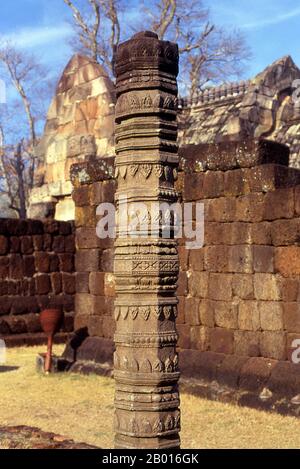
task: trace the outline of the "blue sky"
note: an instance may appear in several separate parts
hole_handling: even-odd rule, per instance
[[[228,28],[240,28],[244,33],[253,51],[253,57],[248,69],[245,73],[245,77],[250,77],[261,71],[264,67],[280,57],[289,54],[293,57],[296,63],[300,66],[299,28],[300,20],[300,0],[206,0],[206,5],[210,8],[213,21]],[[27,50],[37,53],[40,57],[51,69],[53,76],[58,77],[72,52],[66,41],[71,37],[71,29],[67,21],[69,11],[62,0],[11,0],[7,2],[3,0],[0,3],[0,29],[1,35],[12,39],[19,45]],[[137,9],[138,2],[134,0],[128,0],[128,14],[134,15]]]
[[[299,28],[300,24],[300,0],[209,0],[207,3],[210,7],[213,19],[217,24],[221,24],[228,28],[232,27],[237,27],[244,33],[253,53],[253,57],[246,74],[250,77],[255,75],[272,62],[285,55],[291,55],[295,62],[300,68]]]

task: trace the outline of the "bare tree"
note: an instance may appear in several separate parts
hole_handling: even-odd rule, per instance
[[[20,218],[26,218],[29,194],[33,184],[35,165],[35,147],[38,142],[38,132],[37,128],[39,121],[45,114],[45,103],[41,106],[41,98],[48,89],[49,84],[46,70],[36,60],[33,56],[20,51],[10,43],[5,42],[0,45],[0,67],[1,75],[11,87],[11,93],[14,97],[1,109],[0,120],[0,134],[1,138],[0,147],[0,193],[5,195],[9,202],[9,208],[15,211]]]
[[[97,62],[105,66],[107,71],[111,76],[113,73],[113,53],[120,40],[120,27],[118,14],[121,6],[119,0],[83,0],[85,1],[64,0],[65,3],[71,10],[73,18],[73,23],[75,30],[78,35],[78,41],[74,48],[90,56]]]
[[[8,208],[16,213],[18,217],[23,219],[26,218],[27,202],[29,191],[32,187],[30,171],[31,158],[27,151],[23,140],[14,145],[15,144],[5,145],[3,125],[0,125],[1,144],[0,149],[0,192],[2,196],[5,196],[8,201]]]
[[[193,98],[199,90],[209,83],[223,82],[227,80],[240,77],[247,61],[252,55],[241,32],[234,30],[230,32],[218,27],[211,22],[209,10],[205,8],[202,0],[190,0],[188,7],[185,0],[160,0],[151,5],[151,10],[144,5],[144,10],[149,19],[149,27],[158,34],[161,39],[167,39],[178,43],[181,62],[181,74],[179,78],[184,92],[189,98]]]
[[[124,17],[127,30],[149,29],[157,33],[160,39],[167,39],[178,43],[180,52],[181,72],[179,79],[181,87],[181,93],[192,99],[207,83],[222,82],[239,77],[245,66],[246,61],[250,58],[250,53],[243,36],[239,31],[228,32],[211,23],[209,10],[204,6],[203,0],[190,0],[187,5],[186,0],[160,0],[151,2],[151,8],[148,1],[142,0],[139,6],[140,12],[134,25],[130,24],[128,15]],[[128,1],[120,0],[77,0],[77,7],[74,0],[63,0],[73,11],[74,26],[79,33],[79,40],[82,50],[104,66],[111,74],[113,69],[112,64],[114,48],[118,45],[121,36],[120,25],[120,11],[128,6]],[[111,33],[108,40],[108,24],[111,28]]]
[[[5,67],[11,82],[22,100],[29,126],[30,134],[32,143],[35,144],[36,140],[35,120],[33,115],[32,106],[30,102],[29,97],[25,89],[25,84],[29,77],[36,73],[38,66],[32,57],[26,56],[9,43],[4,43],[0,50],[0,61]]]

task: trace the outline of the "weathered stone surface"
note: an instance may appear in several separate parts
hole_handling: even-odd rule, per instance
[[[38,294],[41,295],[46,295],[50,292],[51,286],[49,276],[44,274],[41,274],[36,277],[36,289]]]
[[[204,198],[203,183],[204,177],[202,173],[195,173],[188,176],[188,184],[185,183],[185,193],[184,191],[185,200],[188,201],[200,200]]]
[[[238,327],[240,330],[257,331],[260,329],[260,320],[259,305],[257,301],[241,301],[238,306]]]
[[[11,254],[9,258],[9,274],[12,279],[22,279],[23,275],[22,260],[22,256],[19,254]]]
[[[291,277],[300,274],[300,246],[289,246],[287,247],[280,247],[275,249],[275,266],[276,272],[278,272],[285,277]]]
[[[75,275],[75,280],[76,292],[79,293],[89,293],[89,272],[76,272]]]
[[[209,351],[204,352],[200,353],[199,351],[193,350],[182,350],[180,354],[181,367],[184,371],[184,375],[188,377],[192,377],[198,379],[204,379],[211,382],[216,379],[217,371],[222,363],[225,357],[225,355],[221,353],[216,353]]]
[[[238,325],[238,305],[232,302],[216,301],[214,304],[214,318],[216,326],[225,328],[230,329],[236,329]]]
[[[4,236],[0,236],[0,255],[5,255],[7,253],[8,249],[8,241],[6,237]]]
[[[297,301],[299,297],[299,279],[295,278],[284,278],[281,280],[282,296],[282,300],[285,302],[290,302]]]
[[[245,171],[242,169],[236,169],[238,170],[226,171],[224,174],[224,194],[227,196],[238,196],[243,195],[248,192],[249,192],[245,179]]]
[[[283,312],[283,308],[281,302],[267,301],[261,301],[259,304],[260,317],[260,321],[261,329],[267,331],[281,331],[284,329]]]
[[[178,334],[178,345],[179,349],[190,349],[191,345],[191,333],[190,335],[191,330],[190,326],[186,324],[178,324],[177,328]]]
[[[268,222],[262,222],[260,223],[252,223],[250,226],[250,236],[251,242],[257,245],[270,245],[272,244],[271,237],[271,224]]]
[[[276,276],[271,274],[263,273],[256,273],[254,276],[254,292],[256,300],[280,300],[282,295],[281,290],[281,286],[280,279]]]
[[[195,349],[200,350],[203,352],[208,350],[210,345],[210,333],[211,329],[207,327],[203,326],[193,326],[192,325],[190,334],[191,340],[191,349]]]
[[[236,198],[222,197],[221,198],[207,201],[207,206],[206,221],[211,222],[232,222],[236,220]],[[243,218],[240,219],[243,220]]]
[[[211,331],[210,340],[211,346],[211,350],[214,352],[228,354],[232,354],[234,351],[234,335],[233,331],[222,328],[215,328]]]
[[[6,257],[0,257],[0,279],[5,279],[8,277],[9,273],[9,259]]]
[[[63,296],[59,260],[59,256],[52,251],[53,247],[59,251],[66,250],[65,239],[74,246],[73,223],[61,223],[51,220],[40,221],[34,220],[3,220],[2,223],[6,228],[3,235],[6,239],[7,251],[5,255],[0,256],[0,271],[4,276],[0,281],[0,305],[1,315],[9,317],[5,322],[7,327],[0,326],[4,333],[9,335],[9,343],[17,345],[31,343],[39,343],[40,326],[38,317],[38,313],[43,309],[49,307],[63,307],[64,311],[73,311],[74,307],[73,295],[75,291],[73,275],[74,265],[73,260],[74,256],[72,252],[59,254],[70,256],[69,263],[70,270],[68,275],[69,281]],[[67,330],[72,330],[71,314]]]
[[[108,180],[105,180],[100,183],[97,181],[92,184],[91,189],[90,198],[90,202],[94,205],[98,206],[101,203],[114,203],[114,198],[116,187],[116,181],[112,179]]]
[[[239,386],[242,388],[257,391],[258,389],[262,389],[267,382],[273,369],[276,364],[275,360],[266,360],[260,356],[251,358],[242,366],[241,371]]]
[[[183,272],[179,272],[177,284],[177,289],[178,295],[182,296],[188,294],[188,274],[190,273],[186,272],[182,271]],[[200,285],[195,285],[195,287],[199,293],[200,295],[199,286]],[[197,283],[197,279],[196,281],[197,276],[193,276],[193,278]]]
[[[187,270],[185,268],[189,267],[191,270],[196,271],[203,271],[204,269],[204,254],[203,249],[197,249],[189,251],[184,247],[179,247],[179,251],[180,265],[183,266],[183,270]]]
[[[299,242],[300,236],[300,218],[288,220],[277,220],[272,223],[271,231],[272,239],[272,244],[275,246],[288,246]]]
[[[10,252],[14,253],[18,253],[20,250],[20,241],[19,237],[13,236],[11,236],[10,239]],[[34,242],[34,238],[36,237],[33,237],[33,244]],[[35,249],[37,249],[36,246]]]
[[[59,266],[59,268],[61,272],[74,272],[74,255],[69,253],[58,254]],[[50,264],[50,271],[51,269],[51,262]]]
[[[177,334],[175,324],[177,313],[176,286],[179,268],[176,240],[164,235],[158,231],[155,237],[142,237],[139,232],[134,239],[127,234],[122,236],[122,224],[117,229],[115,252],[116,297],[114,312],[116,322],[114,368],[114,375],[116,383],[115,416],[116,448],[179,448],[180,421],[178,386],[178,357],[176,351]],[[149,32],[136,34],[131,40],[119,45],[116,55],[117,94],[116,117],[116,175],[118,183],[115,202],[121,206],[124,194],[132,202],[145,202],[150,213],[151,203],[163,201],[176,202],[177,196],[174,187],[178,164],[177,148],[175,140],[177,135],[177,98],[178,48],[175,44],[159,41],[156,34]],[[103,318],[103,333],[109,335],[111,328],[111,318]],[[179,335],[185,330],[185,325],[179,325]],[[196,314],[191,320],[200,324]],[[186,346],[184,338],[179,345]],[[195,340],[195,330],[191,338]]]
[[[91,249],[87,250],[86,249],[84,250],[78,250],[76,254],[75,265],[76,271],[87,272],[93,272],[98,270],[99,269],[100,259],[100,254],[99,250],[95,249]]]
[[[260,352],[260,333],[252,331],[234,330],[234,353],[239,356],[245,356],[250,357],[255,356],[253,357],[259,356]]]
[[[186,322],[192,326],[199,325],[200,325],[199,309],[199,305],[200,301],[198,298],[188,297],[185,301],[185,306],[186,310],[185,317]]]
[[[232,299],[232,274],[226,274],[210,273],[209,276],[209,299],[228,301]]]
[[[214,327],[215,325],[214,310],[214,302],[210,300],[205,300],[205,299],[200,301],[199,306],[199,311],[200,321],[202,325],[210,327]]]
[[[61,253],[65,251],[65,237],[63,236],[56,236],[53,241],[52,246],[52,250],[56,253]]]
[[[286,334],[282,332],[269,331],[265,331],[261,333],[260,340],[260,348],[262,357],[273,358],[279,360],[286,360]]]
[[[202,298],[207,298],[208,294],[209,279],[209,275],[208,272],[204,272],[190,271],[188,277],[188,290],[191,295],[195,297]],[[179,295],[181,294],[180,291],[181,290],[179,287]],[[180,277],[179,279],[179,286],[180,284]]]
[[[235,141],[227,142],[219,140],[219,142],[209,143],[204,142],[199,144],[191,142],[181,148],[180,153],[187,161],[187,170],[203,170],[207,169],[214,170],[228,170],[236,168],[247,168],[264,164],[276,163],[287,166],[289,162],[289,150],[285,145],[281,145],[270,140],[262,139],[256,140],[242,136]]]
[[[73,274],[69,273],[62,273],[61,278],[62,276],[62,282],[63,292],[68,295],[74,295],[76,290],[75,287],[75,278]]]
[[[30,448],[39,450],[43,449],[50,450],[86,450],[97,449],[96,447],[82,443],[77,443],[72,440],[53,433],[45,432],[37,428],[22,426],[18,426],[16,427],[0,427],[0,437],[2,442],[3,440],[5,447],[2,449],[13,449],[22,450]]]
[[[95,227],[96,225],[96,212],[95,207],[91,206],[88,206],[84,207],[76,207],[75,210],[75,221],[76,227]]]
[[[299,113],[296,102],[292,97],[294,89],[293,81],[300,78],[300,71],[291,58],[287,56],[276,61],[255,77],[247,82],[233,83],[205,90],[190,103],[182,102],[183,110],[180,116],[180,143],[188,147],[181,147],[181,153],[187,154],[188,160],[193,159],[193,153],[196,153],[195,166],[201,170],[210,169],[232,169],[236,167],[247,167],[259,164],[275,162],[284,165],[288,164],[289,158],[286,149],[276,150],[276,143],[269,146],[269,152],[263,156],[254,150],[253,145],[248,145],[248,139],[263,137],[288,145],[291,151],[290,164],[299,168],[298,154],[300,145],[298,136],[299,118]],[[221,158],[217,146],[218,142],[222,142]],[[202,144],[202,151],[196,150],[198,144]],[[243,147],[240,141],[246,141]]]
[[[232,282],[233,296],[236,296],[242,299],[249,300],[253,299],[254,297],[253,276],[250,274],[237,274],[233,276]]]
[[[224,175],[222,171],[208,171],[204,173],[203,188],[203,197],[201,198],[211,198],[211,199],[223,196],[224,194]],[[188,179],[189,175],[187,175]]]
[[[42,272],[40,273],[45,273],[49,272],[50,268],[50,257],[48,253],[46,252],[36,252],[35,255],[35,263],[37,271]]]
[[[294,192],[293,188],[289,188],[285,189],[278,189],[272,192],[268,192],[265,196],[265,207],[264,220],[275,220],[283,218],[292,218],[294,214]]]
[[[97,235],[96,231],[95,226],[93,227],[83,227],[77,228],[76,233],[76,245],[78,249],[90,249],[103,247],[102,246],[104,240],[101,240]]]
[[[33,252],[33,245],[32,238],[29,236],[24,236],[23,238],[22,236],[20,240],[21,244],[21,253],[24,254],[32,254]]]
[[[239,382],[241,370],[246,362],[248,358],[245,357],[232,356],[230,355],[225,357],[221,364],[217,368],[217,381],[222,385],[228,386],[233,388],[237,387]]]
[[[61,273],[57,272],[51,273],[51,277],[50,275],[51,281],[51,286],[52,290],[55,295],[60,294],[62,291],[62,278]]]
[[[238,273],[253,273],[253,250],[252,246],[236,246],[232,246],[229,248],[228,259],[228,271]]]
[[[297,302],[287,302],[283,304],[283,307],[284,329],[290,332],[300,333],[300,312],[299,303]]]
[[[253,264],[254,272],[263,272],[267,273],[270,272],[274,272],[274,248],[271,246],[267,246],[259,245],[257,246],[253,246]]]
[[[213,272],[227,272],[229,268],[228,266],[229,258],[229,247],[222,245],[217,246],[211,246],[203,248],[204,254],[204,267],[206,271]]]
[[[260,222],[264,220],[265,205],[264,194],[256,193],[251,193],[244,196],[242,196],[236,199],[236,207],[235,216],[237,221],[251,222],[252,223],[256,222]]]
[[[295,395],[299,394],[300,376],[299,369],[299,365],[287,362],[278,362],[272,369],[271,375],[269,381],[268,386],[272,392],[276,392],[282,395],[286,396],[290,398],[295,396]]]
[[[106,248],[101,252],[100,267],[100,271],[107,272],[112,272],[113,270],[114,250],[112,249],[106,249]]]
[[[94,183],[98,181],[104,181],[112,179],[114,174],[114,158],[110,157],[105,159],[97,160],[99,159],[92,159],[88,161],[79,163],[73,164],[71,168],[71,181],[76,189],[82,185]],[[91,191],[91,197],[93,195]]]
[[[38,164],[35,173],[35,184],[30,197],[30,216],[44,218],[55,214],[56,219],[69,220],[74,219],[74,203],[71,198],[72,188],[70,177],[70,168],[72,164],[80,163],[91,158],[103,158],[114,155],[114,142],[113,133],[115,93],[114,86],[100,65],[86,57],[74,55],[65,69],[57,87],[55,95],[49,108],[44,134],[36,150]]]
[[[75,239],[73,234],[65,237],[65,242],[64,244],[65,248],[65,252],[68,253],[75,253]]]

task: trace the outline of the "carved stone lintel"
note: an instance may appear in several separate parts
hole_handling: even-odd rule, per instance
[[[147,231],[132,238],[124,230],[123,221],[118,222],[116,228],[115,257],[116,294],[114,313],[116,322],[114,366],[116,388],[115,397],[115,444],[117,448],[179,448],[180,418],[178,384],[179,375],[176,349],[177,337],[176,327],[177,307],[176,291],[179,267],[177,245],[175,237],[162,235],[163,222],[158,212],[158,217],[151,209],[155,203],[176,202],[177,196],[174,186],[177,176],[178,161],[177,148],[177,97],[178,47],[174,44],[158,40],[157,35],[150,32],[136,34],[131,40],[119,45],[116,55],[117,98],[116,113],[116,177],[118,184],[116,195],[117,214],[123,207],[124,197],[129,204],[142,202],[147,206],[142,220],[147,227],[153,217],[158,229],[152,237]],[[173,223],[169,232],[173,234]]]

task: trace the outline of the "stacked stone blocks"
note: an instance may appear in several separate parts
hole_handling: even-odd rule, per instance
[[[73,223],[50,221],[0,219],[0,336],[5,339],[8,345],[21,342],[21,336],[32,342],[41,330],[39,319],[39,312],[48,307],[62,307],[65,313],[64,331],[73,331],[74,299],[75,288],[74,259],[75,246],[73,230]]]
[[[112,339],[115,328],[113,317],[113,300],[115,292],[115,283],[113,273],[114,239],[100,239],[96,232],[97,223],[99,219],[96,213],[99,203],[109,203],[114,204],[115,190],[115,180],[109,175],[111,171],[103,170],[101,161],[94,162],[78,164],[72,167],[72,177],[74,184],[73,199],[75,204],[76,248],[75,268],[76,272],[76,307],[75,330],[87,328],[89,336],[103,337],[107,339]],[[114,167],[111,161],[110,168]],[[86,176],[82,179],[83,172]]]
[[[300,379],[299,369],[291,361],[291,355],[294,350],[293,341],[300,338],[299,286],[300,282],[300,252],[299,241],[300,213],[299,208],[300,172],[278,163],[285,161],[285,148],[279,145],[270,149],[268,164],[251,167],[251,158],[248,158],[247,167],[228,168],[228,159],[219,160],[218,168],[199,172],[199,161],[203,162],[210,153],[205,145],[198,148],[198,156],[182,149],[186,165],[180,184],[184,187],[183,194],[184,201],[203,201],[205,210],[204,247],[196,250],[186,250],[183,241],[180,247],[180,261],[181,269],[178,325],[180,354],[186,374],[241,387],[261,389],[267,384],[273,390],[283,392],[283,382],[285,382],[285,395],[296,394]],[[252,152],[252,162],[261,159],[261,142]],[[220,145],[220,151],[236,154],[236,146],[232,143],[231,148]],[[280,388],[278,382],[282,367],[284,371],[284,378],[280,378]],[[272,151],[275,163],[271,163]],[[260,377],[263,369],[264,378]]]

